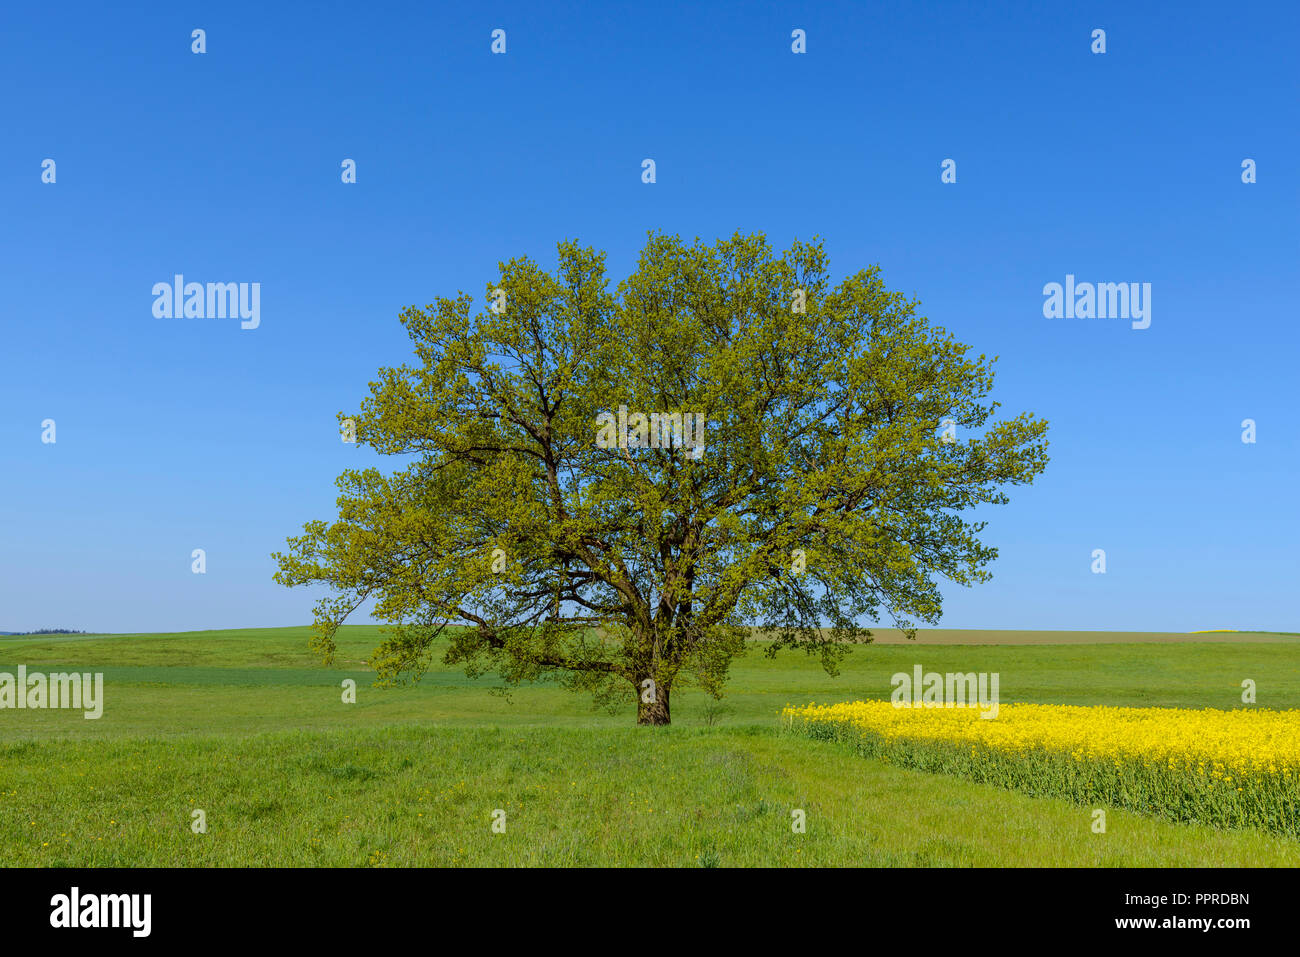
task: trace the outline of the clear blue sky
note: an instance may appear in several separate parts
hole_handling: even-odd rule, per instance
[[[1124,629],[1298,628],[1297,383],[1300,253],[1299,7],[1276,4],[784,4],[341,4],[7,5],[0,37],[4,372],[0,397],[0,631],[60,627],[126,632],[298,624],[309,621],[313,595],[273,584],[271,554],[308,519],[332,517],[336,473],[371,456],[338,440],[336,412],[356,409],[377,369],[410,356],[398,311],[459,290],[480,294],[500,260],[523,254],[552,263],[556,240],[570,237],[607,250],[614,277],[625,274],[650,228],[710,239],[760,229],[778,246],[821,235],[838,276],[878,262],[888,285],[921,299],[924,314],[1000,362],[997,395],[1007,413],[1030,410],[1051,421],[1052,464],[1036,485],[991,514],[987,540],[1002,550],[990,585],[946,589],[945,627]],[[261,325],[153,318],[151,287],[179,272],[194,280],[261,282]],[[1152,323],[1044,319],[1042,287],[1071,273],[1081,281],[1152,283]],[[791,29],[807,30],[807,54],[790,53]],[[491,55],[489,33],[507,30],[507,54]],[[191,574],[191,549],[207,550],[207,574]],[[357,160],[358,183],[340,183],[342,159]],[[939,182],[943,159],[957,160],[957,184]],[[1107,53],[1090,53],[1092,29],[1107,30]],[[644,157],[657,160],[657,184],[640,182]],[[207,53],[191,54],[192,29],[207,30]],[[1242,159],[1257,161],[1258,183],[1241,183]],[[1092,549],[1106,549],[1107,574],[1091,573]],[[1257,421],[1258,442],[1241,442],[1242,419]],[[57,183],[41,183],[43,159],[57,161]],[[56,420],[57,443],[40,442],[45,418]]]

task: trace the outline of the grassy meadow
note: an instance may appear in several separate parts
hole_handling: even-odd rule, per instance
[[[1300,865],[1300,843],[1260,831],[1177,824],[1118,808],[1108,809],[1106,834],[1091,833],[1091,808],[862,757],[848,747],[784,732],[779,716],[784,705],[889,698],[891,674],[921,664],[926,671],[999,672],[1002,702],[1232,709],[1241,706],[1241,681],[1255,680],[1260,708],[1300,708],[1300,636],[1235,634],[941,633],[854,648],[837,677],[826,676],[814,659],[787,652],[768,660],[757,646],[735,664],[723,702],[675,688],[671,728],[635,728],[632,695],[616,715],[593,710],[588,700],[546,683],[495,693],[496,681],[437,666],[416,686],[375,689],[364,659],[377,642],[376,627],[343,628],[336,667],[324,668],[307,652],[305,627],[162,635],[0,638],[0,671],[95,671],[104,673],[104,714],[89,721],[78,711],[0,710],[0,864],[29,866],[306,866],[579,865],[742,866],[938,865],[1193,866]],[[343,679],[357,682],[357,703],[342,703]],[[791,811],[804,811],[807,832],[793,833]],[[207,833],[192,832],[193,811],[203,810]],[[504,811],[504,833],[492,830],[495,811]]]

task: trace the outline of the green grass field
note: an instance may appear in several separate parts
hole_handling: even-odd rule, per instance
[[[1229,708],[1240,706],[1241,680],[1254,679],[1262,708],[1300,708],[1300,636],[1247,634],[923,633],[915,644],[882,643],[854,649],[836,678],[799,653],[768,660],[757,647],[734,665],[726,699],[717,704],[698,692],[674,690],[671,728],[635,729],[632,701],[615,714],[593,711],[587,700],[546,683],[493,694],[496,683],[437,666],[416,686],[378,690],[363,660],[376,643],[375,627],[344,628],[336,668],[323,668],[306,650],[306,628],[127,636],[0,638],[0,671],[103,671],[105,684],[104,717],[86,721],[78,711],[0,710],[0,864],[48,866],[119,865],[666,865],[670,866],[999,865],[1299,865],[1300,844],[1260,833],[1178,825],[1111,809],[1106,834],[1091,833],[1091,809],[866,760],[837,745],[782,734],[778,714],[785,704],[889,697],[891,674],[912,669],[999,672],[1002,701]],[[357,681],[357,704],[343,704],[341,681]],[[792,833],[791,811],[806,813],[807,833]],[[195,809],[206,813],[207,833],[190,830]],[[491,829],[496,810],[505,811],[505,833]]]

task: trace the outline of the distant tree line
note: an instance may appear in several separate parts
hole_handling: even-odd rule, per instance
[[[0,634],[12,636],[41,635],[66,635],[93,634],[90,632],[80,630],[60,629],[41,629],[28,632],[0,632]]]

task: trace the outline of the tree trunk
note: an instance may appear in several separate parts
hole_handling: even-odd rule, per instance
[[[661,685],[647,686],[644,679],[636,686],[637,705],[638,703],[637,725],[665,726],[670,724],[669,688]]]

